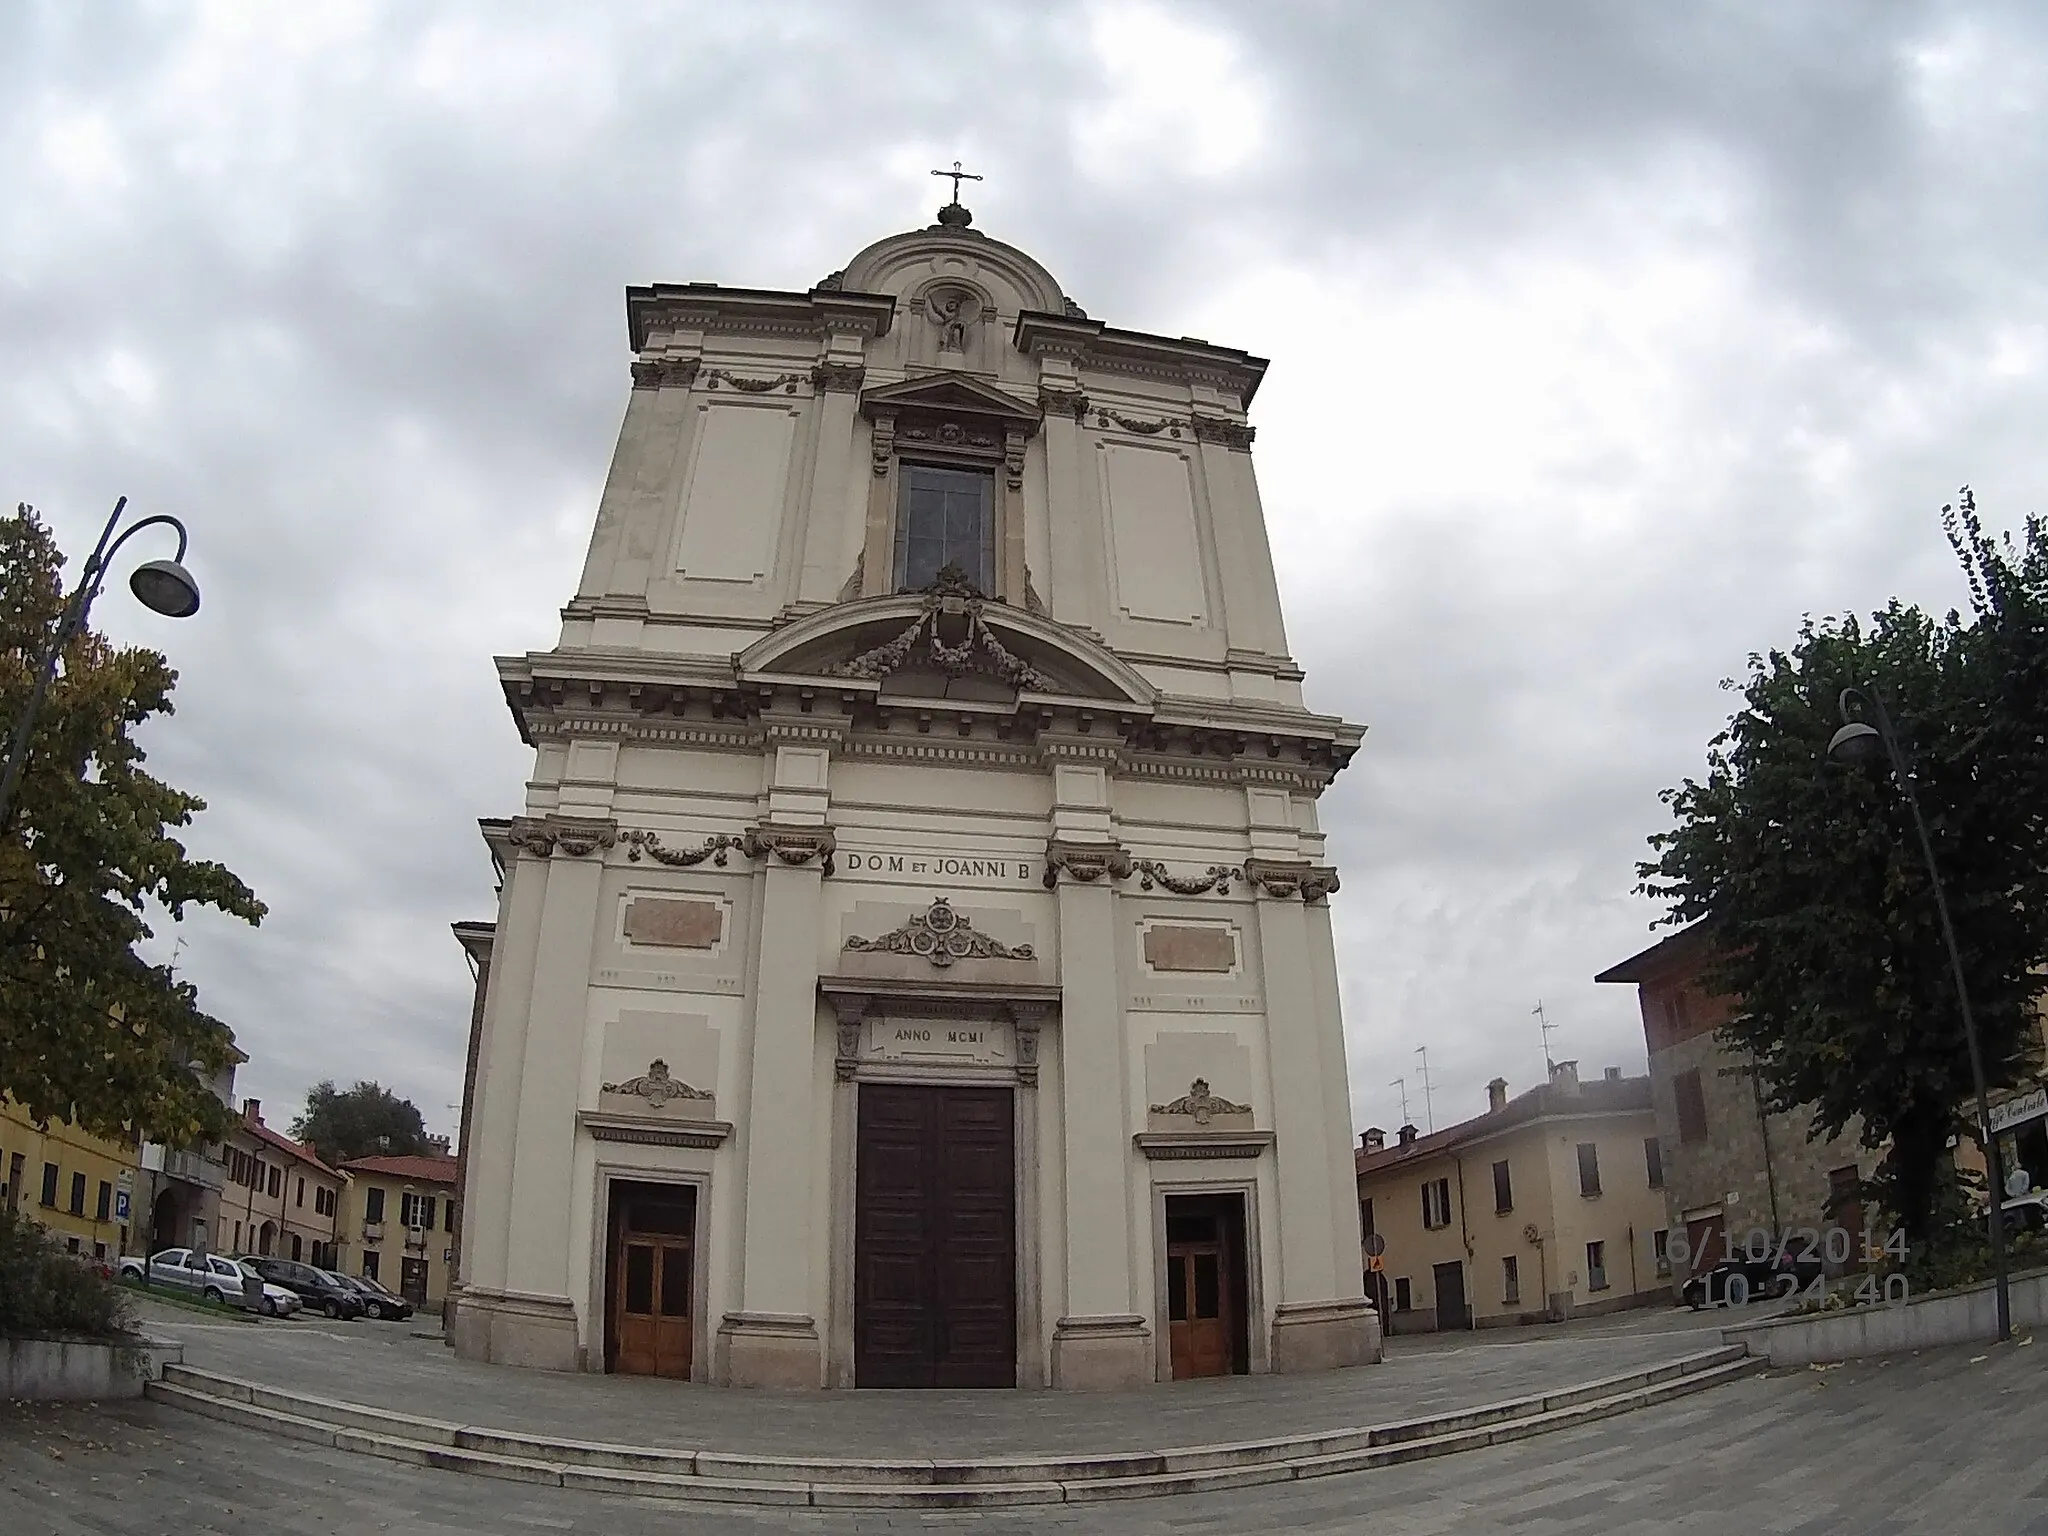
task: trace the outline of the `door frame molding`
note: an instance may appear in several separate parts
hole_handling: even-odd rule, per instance
[[[1155,1381],[1172,1381],[1167,1264],[1166,1200],[1170,1196],[1241,1195],[1244,1209],[1243,1281],[1247,1336],[1247,1375],[1270,1373],[1270,1323],[1265,1310],[1259,1225],[1258,1184],[1256,1176],[1248,1172],[1243,1178],[1205,1178],[1151,1183],[1153,1270],[1153,1317],[1160,1321],[1154,1331]]]
[[[612,1253],[612,1196],[615,1183],[691,1187],[694,1191],[691,1292],[691,1382],[708,1383],[711,1379],[710,1347],[713,1342],[708,1322],[710,1264],[706,1260],[706,1243],[712,1175],[707,1171],[653,1169],[599,1158],[594,1171],[596,1196],[592,1211],[592,1266],[590,1294],[596,1299],[594,1345],[585,1349],[586,1368],[601,1374],[606,1372],[606,1344],[610,1321],[611,1293],[606,1283]]]

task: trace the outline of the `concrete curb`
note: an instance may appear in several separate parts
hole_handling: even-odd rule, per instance
[[[1246,1442],[1097,1455],[1074,1453],[958,1461],[758,1456],[730,1452],[589,1442],[422,1418],[286,1390],[175,1365],[145,1389],[152,1400],[272,1434],[417,1465],[545,1485],[691,1501],[826,1508],[1000,1508],[1193,1493],[1353,1472],[1493,1445],[1603,1419],[1754,1374],[1758,1368],[1739,1347],[1726,1346],[1570,1387],[1416,1419]]]
[[[1836,1362],[1996,1338],[1994,1282],[1986,1281],[1897,1303],[1859,1306],[1831,1312],[1785,1315],[1722,1328],[1723,1340],[1767,1361],[1774,1368]],[[2010,1278],[2011,1322],[2016,1330],[2037,1327],[2048,1321],[2048,1271],[2030,1271]]]

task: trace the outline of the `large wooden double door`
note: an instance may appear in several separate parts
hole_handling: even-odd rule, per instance
[[[862,1084],[858,1089],[855,1230],[855,1385],[862,1387],[1010,1387],[1016,1380],[1016,1229],[1013,1109],[1011,1089]]]
[[[693,1361],[694,1331],[694,1190],[653,1185],[627,1185],[615,1189],[612,1211],[606,1341],[608,1370],[616,1372],[689,1379]]]

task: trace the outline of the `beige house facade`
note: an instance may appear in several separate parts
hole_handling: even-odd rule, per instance
[[[1663,1172],[1648,1079],[1610,1074],[1582,1084],[1573,1061],[1556,1064],[1549,1081],[1510,1100],[1505,1080],[1494,1080],[1486,1114],[1426,1136],[1404,1126],[1390,1146],[1379,1129],[1366,1130],[1355,1160],[1361,1231],[1385,1244],[1368,1279],[1394,1333],[1537,1323],[1661,1302],[1669,1278]]]
[[[224,1142],[224,1183],[219,1193],[213,1245],[220,1252],[281,1257],[325,1268],[337,1262],[340,1206],[346,1178],[309,1149],[265,1124],[258,1099],[243,1102],[242,1122]]]
[[[627,291],[633,386],[585,566],[554,650],[499,660],[500,681],[535,765],[520,815],[483,825],[502,883],[495,923],[458,926],[479,977],[452,1342],[463,1357],[556,1369],[650,1372],[734,1385],[1123,1387],[1178,1375],[1346,1367],[1378,1358],[1378,1324],[1361,1291],[1342,1026],[1317,799],[1358,747],[1362,729],[1308,709],[1286,639],[1245,420],[1266,365],[1240,350],[1116,329],[1084,314],[1036,259],[976,231],[953,204],[933,227],[881,240],[805,292],[669,284]]]
[[[422,1309],[441,1307],[452,1274],[458,1218],[458,1160],[443,1151],[418,1155],[373,1155],[347,1161],[340,1170],[349,1177],[342,1205],[337,1264],[351,1273],[376,1281]]]

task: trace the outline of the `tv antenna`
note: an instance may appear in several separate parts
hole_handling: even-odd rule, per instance
[[[1433,1113],[1433,1098],[1428,1071],[1426,1046],[1416,1047],[1416,1054],[1421,1058],[1420,1072],[1425,1099],[1427,1127],[1430,1134],[1434,1133]]]
[[[1546,1082],[1554,1072],[1554,1063],[1550,1035],[1559,1027],[1549,1021],[1542,1002],[1540,998],[1531,1013],[1538,1018],[1546,1069]]]
[[[1405,1126],[1410,1124],[1405,1075],[1391,1081],[1389,1085],[1397,1087],[1400,1094],[1401,1116],[1401,1125]]]

